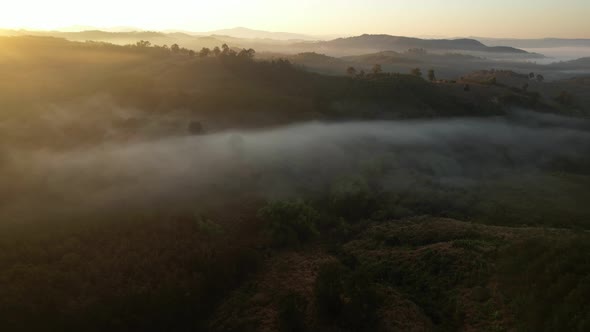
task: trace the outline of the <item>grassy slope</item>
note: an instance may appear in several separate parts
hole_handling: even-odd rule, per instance
[[[314,282],[322,265],[339,260],[352,271],[366,271],[378,290],[381,305],[377,313],[377,322],[373,329],[367,322],[364,330],[397,331],[451,330],[474,331],[543,330],[567,326],[570,331],[583,331],[588,317],[572,315],[584,313],[583,306],[588,304],[584,297],[588,284],[587,276],[589,272],[587,244],[589,235],[566,231],[552,231],[539,228],[515,228],[487,226],[448,219],[426,217],[375,224],[357,235],[336,252],[313,246],[302,251],[275,253],[261,272],[227,299],[217,312],[211,328],[221,331],[272,331],[282,326],[281,301],[292,293],[299,294],[306,302],[303,315],[305,330],[348,331],[348,327],[319,318],[314,292]],[[569,305],[561,310],[547,311],[558,298],[567,300]],[[534,283],[553,286],[545,292]],[[527,265],[531,258],[535,263]]]

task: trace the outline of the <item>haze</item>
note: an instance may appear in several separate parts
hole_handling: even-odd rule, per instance
[[[411,36],[477,36],[527,38],[556,37],[565,38],[590,38],[590,22],[586,17],[590,10],[590,2],[583,0],[566,0],[557,2],[552,0],[494,1],[438,0],[404,1],[371,0],[367,1],[339,1],[333,0],[321,1],[299,0],[275,1],[267,0],[239,1],[235,0],[205,1],[172,0],[165,2],[130,0],[125,2],[109,0],[99,2],[60,0],[52,1],[30,0],[8,0],[0,13],[0,26],[4,28],[55,29],[72,26],[101,27],[128,27],[157,30],[171,29],[197,31],[206,31],[237,26],[276,31],[287,31],[319,35],[331,34],[352,35],[367,33],[382,33]]]

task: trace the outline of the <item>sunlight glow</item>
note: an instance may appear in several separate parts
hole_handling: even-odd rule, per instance
[[[0,28],[22,29],[55,29],[76,26],[81,28],[130,27],[141,29],[160,30],[172,29],[179,30],[204,31],[241,26],[264,30],[298,32],[312,34],[343,34],[382,33],[421,36],[477,36],[516,37],[562,37],[577,38],[590,37],[590,21],[586,17],[590,10],[590,0],[524,0],[520,1],[498,0],[493,1],[437,0],[406,1],[398,0],[327,0],[321,1],[301,0],[297,1],[255,0],[247,1],[229,0],[207,1],[173,0],[161,1],[117,0],[89,1],[53,0],[6,0],[0,11]]]

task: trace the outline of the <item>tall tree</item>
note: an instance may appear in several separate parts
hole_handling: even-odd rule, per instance
[[[202,48],[200,52],[199,51],[199,56],[202,57],[206,57],[211,56],[209,55],[213,52],[208,48]]]
[[[434,81],[436,80],[435,71],[433,69],[429,69],[428,72],[428,78],[430,81]]]
[[[229,55],[230,51],[230,49],[228,45],[227,44],[223,44],[222,47],[222,55]]]
[[[413,68],[411,71],[411,75],[418,77],[422,77],[422,73],[420,68]]]
[[[346,72],[347,72],[348,75],[352,77],[356,76],[357,72],[357,71],[354,67],[350,66],[352,67],[348,67]]]
[[[375,75],[378,75],[382,73],[383,72],[382,67],[380,64],[375,64],[372,69],[372,73]]]

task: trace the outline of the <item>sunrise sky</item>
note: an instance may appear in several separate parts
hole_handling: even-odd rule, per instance
[[[0,28],[54,29],[77,25],[104,27],[127,26],[152,30],[176,29],[181,30],[204,31],[241,26],[262,30],[295,32],[320,35],[330,34],[353,35],[364,33],[382,33],[413,36],[467,36],[533,38],[545,37],[590,38],[590,0],[373,0],[222,0],[210,1],[168,0],[164,1],[134,0],[104,0],[98,1],[72,0],[5,0],[0,11]]]

